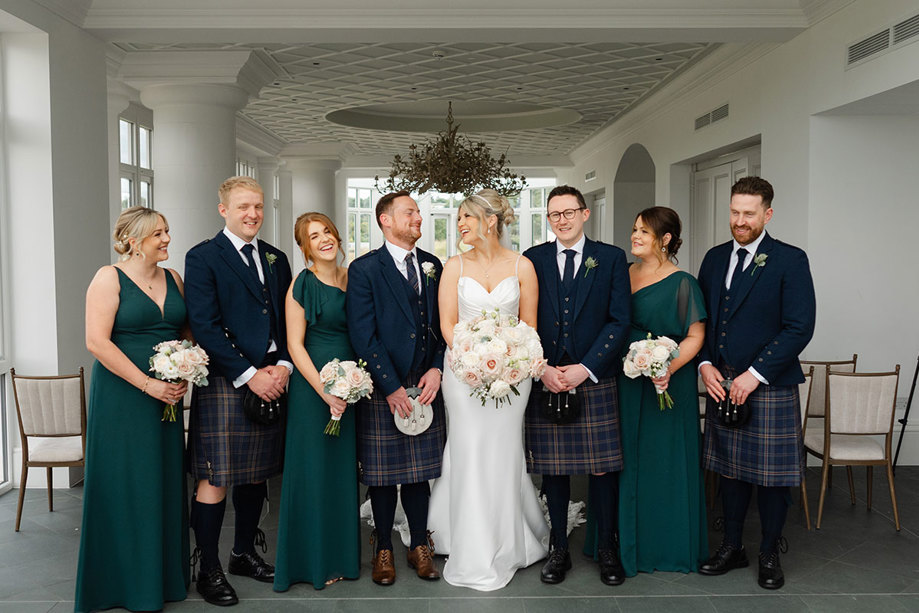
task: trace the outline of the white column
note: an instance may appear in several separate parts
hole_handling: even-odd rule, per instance
[[[236,146],[236,112],[247,104],[249,94],[239,86],[226,84],[156,84],[141,89],[141,101],[154,112],[154,132],[152,160],[155,176],[155,201],[157,210],[162,211],[169,221],[172,237],[169,266],[183,273],[185,253],[198,242],[211,237],[224,225],[217,211],[219,185],[227,178],[235,174]]]
[[[292,172],[285,166],[278,171],[279,181],[280,218],[278,226],[279,230],[279,238],[277,247],[284,251],[289,256],[292,268],[299,270],[297,263],[302,267],[302,258],[293,236],[292,203]]]
[[[341,166],[340,160],[336,159],[302,158],[287,158],[287,166],[290,170],[292,175],[292,198],[291,217],[293,225],[299,215],[308,212],[319,212],[326,215],[335,222],[336,217],[335,206],[335,178],[336,172]],[[298,253],[292,264],[292,268],[297,272],[303,269],[304,265]],[[343,236],[347,228],[339,227],[339,233]],[[291,224],[291,234],[294,229]]]
[[[274,177],[279,166],[278,158],[270,157],[258,157],[257,162],[257,172],[258,180],[263,189],[264,199],[264,221],[259,236],[272,245],[278,246],[280,235],[280,220],[278,216],[280,212],[274,209],[274,200],[278,198],[278,194],[275,194],[275,186]]]

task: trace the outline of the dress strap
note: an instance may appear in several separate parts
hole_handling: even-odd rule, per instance
[[[515,263],[515,276],[519,276],[518,274],[519,266],[519,262],[522,256],[522,254],[518,254],[518,257]]]
[[[458,254],[458,255],[460,263],[460,277],[462,277],[463,271],[463,260],[462,253]]]

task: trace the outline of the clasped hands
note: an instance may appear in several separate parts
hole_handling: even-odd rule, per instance
[[[550,392],[557,393],[569,391],[575,388],[586,380],[590,376],[587,370],[582,364],[572,364],[568,365],[555,367],[551,366],[547,366],[545,371],[540,380]]]
[[[417,387],[423,391],[417,398],[420,404],[425,405],[430,404],[434,399],[441,386],[441,372],[436,368],[431,368],[420,378]],[[412,404],[410,399],[407,394],[405,387],[401,387],[388,395],[386,399],[392,414],[398,413],[403,418],[409,417],[412,411]]]
[[[289,378],[290,372],[286,366],[280,365],[270,365],[259,369],[247,383],[251,391],[266,401],[276,400],[285,392]]]
[[[744,404],[751,393],[759,386],[760,382],[751,372],[745,371],[733,379],[729,395],[730,401],[735,404],[740,405]],[[714,400],[719,402],[725,399],[728,394],[721,384],[724,378],[717,368],[711,364],[703,364],[699,370],[704,384],[708,393]]]

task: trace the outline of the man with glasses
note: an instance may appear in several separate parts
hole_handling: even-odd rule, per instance
[[[527,468],[530,473],[541,474],[552,526],[550,556],[540,572],[543,583],[561,583],[571,566],[567,537],[568,502],[570,497],[570,474],[588,474],[592,511],[597,520],[600,578],[606,585],[620,585],[625,577],[614,543],[618,489],[618,471],[622,469],[616,377],[622,367],[620,355],[630,321],[630,285],[625,255],[621,249],[586,238],[583,227],[591,214],[581,193],[571,186],[558,186],[549,193],[547,218],[558,240],[532,247],[523,254],[534,264],[539,283],[537,330],[549,365],[539,384],[534,385],[526,415]]]

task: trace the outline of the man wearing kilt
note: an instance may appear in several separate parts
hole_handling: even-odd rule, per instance
[[[292,367],[287,352],[284,310],[284,298],[292,276],[285,254],[256,237],[263,220],[263,191],[257,182],[248,177],[231,177],[220,186],[218,210],[227,226],[213,238],[196,245],[186,255],[185,282],[186,305],[191,332],[210,357],[209,386],[195,389],[192,405],[188,448],[189,468],[197,485],[192,499],[191,522],[201,563],[196,587],[208,603],[225,606],[239,601],[223,572],[218,557],[218,542],[226,504],[227,487],[232,486],[235,515],[235,534],[228,569],[231,574],[246,576],[271,584],[275,568],[263,560],[255,550],[257,538],[264,551],[264,536],[258,528],[263,502],[267,495],[266,479],[281,472],[283,433],[283,421],[266,426],[249,420],[243,412],[243,399],[248,389],[264,400],[275,400],[284,393]]]
[[[571,186],[558,186],[550,192],[547,203],[548,219],[558,240],[530,248],[524,254],[534,264],[539,284],[537,328],[549,366],[538,385],[534,385],[525,418],[525,432],[528,472],[542,474],[543,490],[546,494],[551,524],[551,552],[540,573],[543,583],[560,583],[571,566],[567,535],[567,512],[570,493],[570,474],[589,474],[590,501],[598,525],[600,577],[606,585],[621,585],[625,576],[614,545],[618,491],[618,471],[622,469],[616,377],[621,368],[620,354],[630,320],[630,284],[624,251],[619,248],[587,239],[582,229],[590,214],[582,194]],[[545,409],[550,402],[565,403],[569,391],[575,391],[581,409],[578,415],[556,421]]]
[[[710,315],[699,370],[709,395],[707,404],[704,449],[704,467],[720,475],[725,530],[723,542],[713,556],[699,567],[700,574],[718,575],[749,564],[742,542],[744,520],[755,483],[762,534],[759,551],[758,584],[765,589],[779,589],[785,584],[778,551],[790,499],[789,488],[800,485],[804,467],[798,392],[798,384],[805,380],[797,357],[811,339],[815,323],[815,294],[806,254],[800,249],[773,239],[764,229],[772,217],[773,187],[760,177],[745,177],[733,184],[730,205],[730,227],[734,240],[710,249],[700,267],[699,280]],[[747,403],[750,414],[749,422],[738,427],[724,426],[717,418],[717,403],[726,399],[737,404]],[[725,378],[733,379],[728,393],[721,383]]]
[[[442,266],[437,257],[414,247],[421,234],[422,219],[417,205],[406,191],[383,195],[376,205],[376,218],[385,238],[384,245],[357,259],[350,265],[346,307],[349,333],[355,353],[366,362],[374,384],[372,397],[361,402],[357,410],[358,455],[362,482],[368,487],[375,527],[375,545],[372,555],[372,580],[381,585],[391,585],[396,580],[391,537],[397,503],[397,486],[401,484],[401,499],[412,535],[407,562],[422,579],[434,580],[440,577],[433,560],[433,546],[427,530],[428,505],[430,493],[428,481],[440,476],[446,429],[443,401],[439,394],[445,346],[439,332],[438,287]],[[421,404],[433,404],[433,422],[427,430],[415,436],[405,435],[395,427],[394,416],[409,417],[413,407],[405,389],[412,387],[422,390],[417,398]]]

